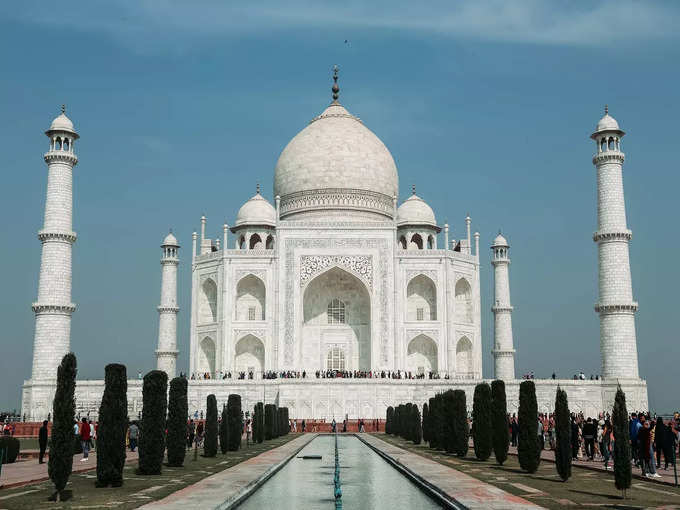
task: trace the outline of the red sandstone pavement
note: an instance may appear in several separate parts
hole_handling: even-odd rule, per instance
[[[647,478],[641,475],[641,470],[633,465],[633,476],[636,478],[668,485],[675,485],[675,479],[672,465],[669,465],[669,470],[660,469],[657,465],[657,472],[662,478]],[[604,463],[600,460],[590,461],[583,458],[572,462],[572,465],[602,472],[605,472]],[[545,449],[541,453],[541,459],[550,462],[554,462],[554,451]],[[510,446],[509,453],[513,455],[517,455],[517,448]],[[609,463],[610,468],[608,472],[613,476],[613,459]],[[679,466],[678,478],[680,481],[680,468]],[[662,469],[664,462],[662,459]]]
[[[7,488],[16,487],[43,481],[49,479],[47,465],[47,461],[43,464],[39,464],[37,458],[8,464],[3,464],[0,476],[0,488]],[[96,469],[96,451],[91,451],[89,457],[89,461],[81,462],[82,454],[73,455],[73,473],[85,472]],[[127,457],[126,462],[136,461],[138,457],[137,452],[133,452],[127,451]]]

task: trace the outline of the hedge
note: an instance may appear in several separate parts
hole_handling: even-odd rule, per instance
[[[217,455],[218,443],[217,405],[216,398],[214,394],[207,395],[206,408],[205,437],[204,440],[204,448],[203,457],[214,457]]]
[[[143,381],[143,392],[142,415],[139,442],[139,467],[136,474],[143,475],[161,475],[165,448],[165,432],[167,408],[167,375],[164,371],[154,370],[145,375]]]
[[[242,420],[241,397],[237,394],[230,394],[228,397],[227,408],[228,430],[228,451],[236,451],[240,448],[243,428]]]
[[[509,435],[509,425],[507,413],[507,408],[505,388],[505,384],[503,380],[494,380],[491,384],[492,412],[491,421],[492,419],[493,449],[495,458],[499,465],[503,464],[507,458],[508,454],[510,440]]]
[[[187,431],[188,399],[187,393],[188,387],[188,381],[183,377],[175,377],[170,382],[167,427],[167,452],[168,466],[175,467],[182,467],[185,459],[187,442],[186,435]]]
[[[96,457],[97,465],[97,487],[105,487],[109,485],[117,488],[123,484],[123,469],[126,457],[126,433],[128,424],[127,391],[127,383],[126,366],[119,364],[110,364],[105,367],[105,387],[99,411],[99,423],[97,431],[97,453]]]

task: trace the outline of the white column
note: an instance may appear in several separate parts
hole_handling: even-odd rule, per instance
[[[493,246],[492,264],[494,268],[494,304],[492,308],[494,315],[494,347],[492,351],[494,358],[494,378],[506,381],[515,379],[514,357],[515,353],[513,341],[512,322],[512,314],[513,308],[510,301],[509,272],[510,259],[507,255],[509,246],[500,234],[495,240]]]
[[[615,147],[611,149],[607,146],[603,151],[598,150],[593,159],[597,174],[598,206],[598,229],[593,238],[598,245],[599,298],[595,308],[600,318],[600,340],[602,368],[601,375],[603,379],[639,379],[635,322],[634,315],[639,305],[633,300],[629,254],[629,242],[632,237],[631,231],[627,228],[622,173],[622,167],[625,157],[624,153]],[[598,129],[591,137],[598,142],[604,138],[621,138],[623,134],[615,120],[607,114],[598,125]]]
[[[156,353],[158,370],[166,371],[169,379],[175,378],[176,373],[176,363],[178,354],[177,345],[177,315],[179,311],[177,304],[177,273],[179,260],[178,255],[179,245],[169,235],[162,245],[163,253],[161,260],[161,293],[160,304],[157,309],[159,313],[159,322],[158,343]]]
[[[76,234],[72,230],[72,192],[73,168],[79,160],[72,149],[74,140],[78,138],[71,122],[64,114],[62,109],[62,114],[54,120],[46,135],[52,140],[58,137],[62,140],[61,148],[51,145],[50,150],[43,157],[48,166],[48,176],[43,229],[39,231],[38,237],[42,243],[42,251],[37,301],[32,306],[35,316],[35,327],[32,372],[31,379],[35,381],[44,380],[55,380],[58,367],[64,355],[70,351],[70,332],[71,316],[76,307],[71,301],[72,271],[72,245],[76,240]],[[63,142],[65,138],[69,139],[69,150],[64,150]]]

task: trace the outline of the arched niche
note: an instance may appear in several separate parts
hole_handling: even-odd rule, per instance
[[[199,297],[199,306],[198,310],[199,319],[199,323],[211,323],[217,321],[217,286],[215,282],[212,278],[207,278],[201,286]]]
[[[407,286],[407,321],[426,321],[437,320],[437,303],[436,286],[433,280],[426,276],[421,274],[411,279]]]
[[[265,350],[263,342],[258,338],[252,334],[248,334],[242,338],[236,343],[234,353],[234,365],[236,372],[243,372],[248,373],[252,371],[256,374],[260,374],[264,370],[265,354]]]
[[[438,368],[438,351],[437,346],[433,339],[426,335],[420,334],[411,340],[408,345],[407,352],[407,364],[410,371],[417,373],[437,372]]]
[[[270,234],[270,235],[267,236],[266,241],[266,248],[267,250],[271,250],[274,249],[274,236]]]
[[[411,237],[408,249],[413,250],[422,250],[423,248],[423,240],[420,234],[416,233],[411,236]]]
[[[407,243],[406,238],[403,234],[399,239],[399,247],[404,250],[408,249],[407,248]]]
[[[460,278],[456,284],[455,289],[455,314],[456,322],[469,323],[473,322],[472,291],[469,282],[464,278]]]
[[[214,341],[210,337],[206,336],[201,342],[199,347],[198,366],[198,372],[201,377],[205,372],[210,373],[212,378],[215,372],[215,360],[216,350]]]
[[[239,279],[236,290],[235,312],[237,321],[257,320],[258,321],[265,320],[266,289],[263,281],[259,278],[251,274]]]
[[[261,236],[257,233],[255,233],[250,236],[249,241],[249,249],[253,250],[257,249],[261,249],[265,246],[263,246],[263,242]]]
[[[467,336],[463,336],[458,341],[456,345],[456,374],[463,377],[467,378],[472,376],[474,369],[472,351],[472,343]]]

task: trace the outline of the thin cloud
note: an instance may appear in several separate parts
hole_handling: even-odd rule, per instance
[[[415,33],[427,33],[450,38],[551,45],[600,46],[623,45],[652,40],[678,39],[676,28],[680,19],[680,9],[677,4],[662,2],[626,0],[606,0],[581,2],[530,0],[444,1],[417,2],[396,0],[354,1],[328,4],[307,0],[245,2],[240,5],[230,2],[216,1],[190,2],[171,0],[115,0],[101,4],[88,0],[69,2],[67,16],[59,16],[59,22],[74,30],[105,33],[122,43],[142,51],[152,51],[179,47],[195,39],[261,35],[302,29],[311,30],[355,29],[362,30],[398,30]],[[29,3],[17,5],[6,14],[26,23],[55,24],[54,12],[44,8],[44,3]]]

